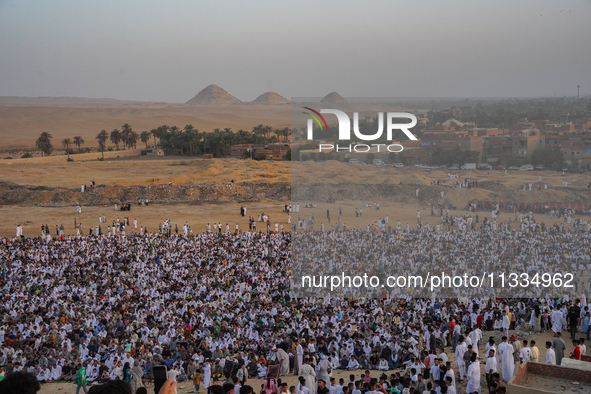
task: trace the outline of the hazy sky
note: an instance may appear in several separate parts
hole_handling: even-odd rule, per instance
[[[449,1],[445,0],[367,1],[228,1],[74,0],[26,1],[0,0],[0,95],[97,97],[152,101],[185,102],[206,86],[215,83],[242,100],[250,101],[269,89],[287,97],[322,96],[334,90],[351,97],[551,96],[576,94],[576,85],[581,84],[581,94],[591,94],[591,1],[520,1]]]

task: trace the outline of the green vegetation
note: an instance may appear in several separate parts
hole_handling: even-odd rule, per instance
[[[99,145],[99,150],[101,151],[102,155],[101,160],[104,160],[104,151],[106,148],[106,143],[109,138],[109,133],[105,130],[101,130],[96,137],[97,140]]]
[[[53,150],[53,146],[51,143],[52,135],[48,132],[42,132],[41,134],[36,141],[36,148],[40,150],[42,152],[42,156],[49,155],[50,155]]]
[[[591,99],[561,98],[543,98],[541,99],[489,101],[484,101],[465,100],[466,102],[447,103],[451,108],[443,110],[432,110],[427,113],[427,127],[437,127],[448,119],[453,118],[464,123],[473,123],[478,127],[504,128],[514,124],[521,120],[548,120],[552,123],[561,123],[579,119],[591,112]]]
[[[70,159],[70,147],[72,144],[72,140],[69,138],[65,138],[61,141],[62,145],[62,146],[65,150],[68,157],[68,162]]]
[[[75,136],[72,141],[74,145],[76,145],[77,146],[80,153],[82,152],[81,147],[84,143],[85,142],[83,138],[80,136]]]

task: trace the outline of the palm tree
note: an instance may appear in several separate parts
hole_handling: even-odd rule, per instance
[[[102,159],[100,160],[104,160],[104,151],[106,146],[106,142],[109,138],[109,133],[105,130],[101,130],[96,137],[98,141],[99,145],[99,149],[101,150],[102,154]]]
[[[127,139],[130,149],[133,147],[135,150],[137,143],[137,139],[138,141],[139,137],[138,133],[132,130],[131,130],[128,135]]]
[[[283,133],[281,129],[274,129],[273,132],[276,136],[278,141],[282,140],[281,139],[281,135],[282,137]]]
[[[129,140],[130,134],[132,130],[131,126],[127,123],[125,123],[122,127],[120,134],[121,135],[121,139],[124,143],[124,147],[129,145],[131,147],[130,141]]]
[[[75,136],[73,139],[73,144],[77,146],[80,152],[81,149],[81,145],[83,145],[85,141],[84,140],[81,136]]]
[[[38,139],[36,141],[36,147],[42,152],[42,156],[45,155],[49,155],[53,149],[53,145],[51,143],[52,135],[48,132],[42,132]]]
[[[253,135],[259,137],[259,136],[263,136],[264,132],[264,127],[262,124],[256,125],[258,126],[253,127],[252,132]]]
[[[140,138],[141,142],[145,144],[146,147],[146,149],[148,145],[147,144],[151,136],[151,133],[148,131],[142,131],[139,138]]]
[[[287,142],[291,133],[289,128],[287,127],[286,127],[281,130],[284,137]]]
[[[157,145],[156,144],[156,139],[158,135],[158,129],[153,129],[149,132],[153,135],[154,141],[154,147],[155,149]]]
[[[121,134],[119,130],[117,129],[115,129],[111,131],[110,136],[110,141],[114,143],[116,145],[116,149],[119,150],[119,144],[121,141]]]
[[[68,156],[68,160],[70,160],[70,155],[69,157],[70,151],[70,147],[72,143],[72,140],[69,138],[65,138],[60,142],[62,143],[62,147],[65,149]]]
[[[193,154],[198,146],[201,139],[201,135],[198,129],[196,129],[190,124],[184,127],[185,140],[187,144],[189,156]]]
[[[164,125],[157,127],[155,137],[156,135],[161,143],[162,141],[162,139],[165,138],[169,130],[169,126],[165,125]]]

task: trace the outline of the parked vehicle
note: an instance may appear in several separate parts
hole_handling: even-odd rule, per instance
[[[452,166],[448,167],[448,169],[453,170],[459,170],[460,168],[458,164],[453,164]]]
[[[536,166],[535,169],[536,170],[540,171],[545,170],[545,166],[540,164]]]
[[[404,163],[395,163],[394,166],[396,168],[402,168],[404,167]]]
[[[521,168],[516,166],[515,166],[511,166],[507,169],[510,170],[518,170]]]
[[[527,164],[526,165],[522,165],[520,168],[521,171],[533,171],[534,169],[533,165]]]
[[[503,170],[507,169],[505,167],[501,165],[496,165],[498,166],[494,166],[493,165],[492,170]]]

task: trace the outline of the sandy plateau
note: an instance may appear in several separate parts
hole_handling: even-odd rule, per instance
[[[334,161],[295,163],[230,159],[201,159],[135,156],[99,161],[45,161],[35,158],[0,162],[0,213],[3,219],[0,225],[0,236],[14,236],[16,224],[22,223],[25,236],[37,237],[42,224],[66,226],[68,234],[74,234],[73,221],[82,222],[85,233],[98,223],[98,216],[104,214],[109,222],[126,216],[153,232],[164,219],[170,219],[181,228],[187,220],[195,231],[203,231],[207,222],[237,223],[244,230],[249,222],[239,215],[239,206],[246,205],[248,214],[268,213],[274,228],[275,221],[288,229],[288,216],[282,209],[294,196],[300,203],[300,212],[292,214],[292,221],[314,216],[318,226],[324,222],[327,227],[326,210],[331,210],[334,223],[339,207],[344,211],[340,222],[350,227],[362,227],[388,215],[391,226],[398,220],[415,228],[417,210],[421,211],[421,221],[436,224],[440,218],[431,215],[431,205],[456,206],[449,214],[465,213],[468,202],[479,200],[512,200],[534,202],[589,202],[589,192],[587,175],[563,175],[555,172],[475,171],[461,176],[479,180],[479,188],[449,188],[453,181],[444,170],[428,172],[418,168],[380,168],[343,163]],[[355,209],[376,201],[380,203],[380,211],[365,207],[362,218],[355,215]],[[132,202],[131,213],[115,211],[114,204]],[[94,179],[96,187],[81,194],[80,188]],[[136,202],[141,199],[149,199],[149,207],[139,207]],[[523,191],[523,184],[532,182],[534,191]],[[509,213],[502,213],[500,221],[507,220]],[[76,205],[82,206],[82,215],[76,212]],[[480,217],[490,217],[490,212],[481,212]],[[431,185],[432,180],[440,180],[440,186]],[[305,208],[305,204],[315,204],[316,208]],[[568,187],[561,187],[563,179],[568,182]],[[308,200],[311,190],[316,200]],[[330,197],[337,200],[329,203]]]

